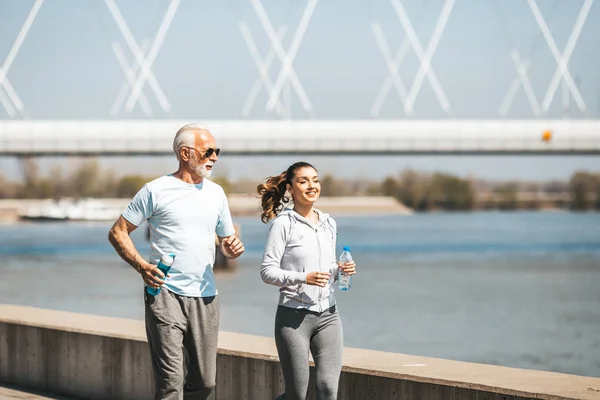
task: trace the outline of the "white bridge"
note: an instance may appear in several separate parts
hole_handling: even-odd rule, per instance
[[[473,13],[465,13],[475,0],[443,0],[440,7],[429,8],[407,0],[368,0],[366,11],[348,34],[370,36],[381,55],[377,91],[365,92],[362,88],[351,97],[369,100],[363,114],[350,107],[354,120],[329,120],[315,105],[341,99],[334,86],[326,86],[346,67],[319,73],[320,83],[332,97],[313,104],[315,94],[303,86],[306,65],[295,61],[307,30],[319,28],[309,24],[313,15],[328,11],[315,0],[298,2],[302,13],[289,18],[281,18],[290,14],[289,2],[270,2],[268,9],[261,0],[247,0],[247,12],[237,13],[232,26],[223,26],[224,31],[240,31],[236,39],[217,34],[206,42],[218,41],[221,49],[237,48],[235,40],[243,40],[249,53],[235,54],[235,62],[258,71],[240,113],[231,113],[228,120],[203,121],[215,135],[224,154],[252,155],[309,153],[314,154],[600,154],[600,122],[590,110],[590,81],[581,82],[577,71],[595,62],[591,58],[571,60],[586,23],[598,25],[596,10],[591,12],[594,0],[568,1],[571,17],[559,20],[562,31],[570,32],[565,43],[553,29],[556,25],[552,18],[555,7],[539,7],[538,0],[522,0],[506,5],[497,0],[481,2],[495,21],[507,51],[481,54],[463,30],[453,32],[465,38],[464,47],[472,46],[478,57],[485,57],[488,65],[509,65],[509,77],[495,79],[498,68],[481,70],[482,76],[489,76],[494,85],[482,87],[461,75],[437,74],[445,68],[445,62],[433,59],[439,47],[452,46],[454,42],[441,42],[445,31],[468,23]],[[176,88],[164,91],[153,68],[163,44],[178,43],[196,53],[199,44],[186,25],[182,30],[175,21],[178,14],[200,12],[191,1],[169,0],[160,9],[159,24],[150,36],[136,36],[129,25],[144,16],[122,14],[116,0],[98,1],[97,15],[111,23],[103,25],[110,42],[86,43],[86,49],[73,47],[71,56],[94,46],[110,46],[115,58],[124,75],[121,90],[112,94],[97,120],[40,120],[17,92],[30,80],[12,85],[9,72],[36,19],[52,16],[43,12],[48,7],[59,7],[61,2],[35,0],[20,3],[23,13],[13,11],[9,18],[23,22],[20,29],[10,34],[8,52],[0,61],[0,103],[8,119],[0,113],[0,156],[9,156],[164,155],[172,153],[172,138],[180,126],[193,121],[173,119],[175,115],[195,115],[203,106],[187,99],[184,105],[195,104],[194,109],[173,111],[177,104],[182,108],[187,94]],[[479,101],[492,98],[493,114],[484,114],[488,119],[464,119],[451,102]],[[520,15],[528,15],[538,36],[524,35],[510,24],[515,7],[520,4]],[[114,79],[106,65],[86,61],[86,57],[76,55],[95,80]],[[395,91],[400,102],[397,120],[379,119],[380,113]],[[539,50],[551,56],[550,75],[546,76],[535,53]],[[436,99],[427,103],[417,103],[424,86],[430,86]],[[435,21],[431,34],[421,31],[418,18]],[[292,119],[293,97],[297,97],[303,112],[300,119]],[[409,64],[413,55],[420,65],[414,77],[402,66]],[[207,87],[186,87],[186,91],[199,91],[205,99],[214,97]],[[163,75],[176,74],[178,58],[169,61]],[[307,60],[322,59],[327,49],[319,46]],[[593,53],[595,36],[587,39],[588,48],[579,50],[585,54]],[[361,77],[352,74],[343,84],[352,88]],[[345,46],[355,59],[367,56],[351,46]],[[96,92],[86,92],[84,97],[70,101],[87,102]],[[37,65],[46,66],[50,60],[41,53]],[[267,115],[256,117],[251,111],[263,107]],[[523,116],[523,107],[530,119],[510,119],[512,115]],[[164,41],[173,25],[175,37],[170,41]],[[428,119],[440,109],[444,119]],[[216,85],[225,78],[217,72],[213,78]],[[335,60],[336,51],[330,53],[332,65],[343,65]],[[83,87],[87,81],[76,81],[71,86]],[[450,78],[465,84],[449,85]],[[470,56],[461,61],[469,68]],[[165,93],[174,96],[172,106]],[[309,46],[318,47],[319,43],[313,39]],[[268,39],[269,47],[265,48],[262,38]],[[69,109],[66,99],[60,108]],[[457,17],[460,23],[447,24]],[[474,30],[482,21],[473,21]],[[111,120],[101,120],[107,112]],[[479,38],[475,29],[470,37]],[[65,42],[65,48],[77,45]],[[518,104],[518,96],[527,103]],[[62,23],[55,19],[46,23]],[[259,98],[261,90],[267,97]]]
[[[338,120],[237,120],[233,121],[204,121],[205,125],[213,132],[224,155],[331,154],[474,154],[600,154],[600,120]],[[172,141],[177,129],[191,121],[166,120],[71,121],[0,121],[0,156],[83,156],[162,155],[173,154]]]

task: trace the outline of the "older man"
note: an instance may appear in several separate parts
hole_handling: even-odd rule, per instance
[[[211,133],[202,125],[190,124],[183,127],[174,135],[173,148],[179,162],[178,171],[149,182],[138,192],[109,232],[109,240],[119,255],[140,273],[146,285],[153,288],[163,287],[155,297],[144,290],[146,331],[152,358],[156,387],[156,399],[207,399],[216,385],[216,361],[219,318],[219,303],[213,270],[215,258],[215,232],[218,236],[222,251],[229,258],[238,258],[245,251],[242,242],[236,237],[225,193],[221,187],[208,179],[220,152]],[[146,261],[134,246],[129,234],[145,221],[149,224],[151,235],[151,247],[150,262]],[[173,254],[177,257],[166,278],[156,266],[162,254]]]

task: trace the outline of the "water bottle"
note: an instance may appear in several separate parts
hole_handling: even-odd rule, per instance
[[[342,271],[342,269],[338,269],[338,286],[340,290],[345,291],[349,290],[351,286],[352,282],[352,276],[347,274]],[[339,263],[344,263],[350,261],[352,261],[352,257],[350,253],[350,247],[344,246],[341,254],[339,258]]]
[[[166,279],[167,274],[174,262],[175,256],[174,254],[168,255],[164,254],[161,258],[158,263],[157,268],[162,271]],[[155,288],[157,289],[147,286],[147,293],[154,296],[158,295],[162,287]],[[157,276],[159,275],[154,275]]]

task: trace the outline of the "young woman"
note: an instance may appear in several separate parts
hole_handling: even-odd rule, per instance
[[[309,350],[312,354],[316,368],[316,386],[319,400],[332,400],[337,398],[338,385],[342,364],[342,353],[343,347],[342,328],[333,293],[333,283],[337,278],[338,268],[349,274],[355,274],[355,266],[353,262],[338,265],[336,261],[336,224],[333,219],[313,206],[319,197],[321,189],[318,174],[315,168],[306,162],[297,162],[279,175],[270,178],[256,188],[262,199],[262,221],[266,223],[273,219],[265,249],[261,269],[261,277],[265,283],[281,287],[275,322],[275,339],[285,382],[285,399],[306,400],[309,383]],[[284,208],[290,199],[294,202],[291,207]]]

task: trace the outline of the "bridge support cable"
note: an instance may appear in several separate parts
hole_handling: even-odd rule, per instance
[[[559,83],[563,79],[581,112],[585,112],[587,109],[586,105],[573,79],[568,67],[569,60],[576,45],[594,0],[584,0],[569,37],[562,53],[559,50],[547,24],[537,4],[536,0],[527,0],[528,3],[552,54],[557,64],[557,67],[549,85],[541,105],[543,112],[547,113],[556,93]]]
[[[161,24],[146,53],[137,42],[114,0],[105,0],[106,5],[121,33],[125,42],[135,59],[135,64],[133,68],[122,59],[123,53],[119,45],[112,47],[126,76],[127,91],[131,88],[125,102],[121,99],[126,97],[120,93],[111,110],[111,115],[117,115],[124,105],[126,112],[132,112],[138,102],[147,115],[152,113],[142,92],[147,82],[155,95],[163,111],[167,113],[171,110],[171,106],[166,97],[153,72],[152,68],[179,6],[181,0],[171,0],[162,20]]]
[[[308,0],[305,7],[301,18],[292,38],[289,48],[285,51],[282,42],[285,32],[285,27],[276,31],[260,0],[249,0],[270,42],[271,49],[281,64],[281,68],[274,82],[268,76],[269,67],[272,62],[270,54],[263,60],[260,56],[256,45],[247,25],[242,21],[239,26],[246,44],[258,69],[260,81],[268,92],[268,99],[265,105],[266,112],[275,112],[278,116],[290,118],[291,111],[289,95],[286,108],[282,105],[281,97],[285,92],[286,87],[290,86],[297,96],[306,114],[310,117],[314,118],[314,109],[295,71],[293,64],[318,2],[318,0]],[[254,103],[260,84],[255,83],[242,110],[242,115],[247,116]]]
[[[239,27],[247,47],[252,57],[259,74],[259,76],[255,81],[242,108],[242,116],[246,118],[248,117],[256,101],[256,99],[262,87],[266,90],[268,94],[273,90],[273,83],[270,77],[269,72],[272,64],[276,56],[276,52],[272,45],[269,52],[263,60],[256,44],[247,25],[242,22]],[[277,115],[282,118],[290,114],[289,111],[286,111],[278,98],[274,108]],[[277,38],[281,41],[285,37],[286,29],[287,28],[283,27],[277,31]]]
[[[28,33],[36,18],[44,0],[35,0],[19,32],[4,61],[0,66],[0,101],[10,118],[14,118],[19,114],[23,119],[26,115],[23,101],[21,100],[16,91],[8,79],[7,75],[11,66],[19,51]]]

